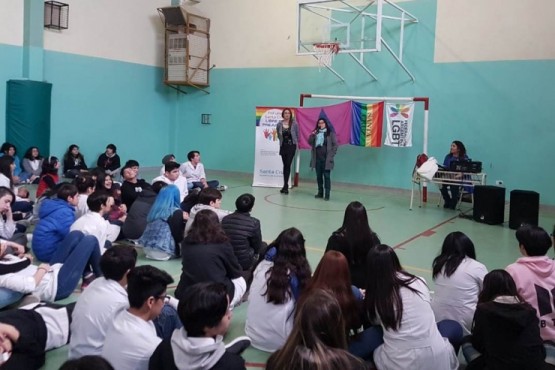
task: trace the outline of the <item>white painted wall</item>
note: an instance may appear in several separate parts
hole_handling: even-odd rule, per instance
[[[205,16],[211,19],[211,63],[221,68],[293,67],[312,66],[316,65],[315,59],[309,56],[296,56],[296,28],[297,0],[204,0],[191,9],[197,8]]]
[[[23,28],[24,22],[23,20],[24,16],[24,0],[0,0],[0,43],[5,44],[19,46],[23,46],[23,38],[24,32]]]
[[[158,14],[157,7],[170,6],[171,0],[96,0],[92,1],[74,0],[64,0],[69,6],[69,30],[55,31],[45,29],[44,40],[44,48],[49,50],[109,59],[154,66],[163,66],[164,31],[163,24]]]
[[[437,20],[436,25],[435,62],[461,62],[484,61],[515,60],[555,59],[555,49],[553,42],[555,35],[555,23],[552,19],[555,15],[555,1],[551,0],[445,0],[438,0]]]

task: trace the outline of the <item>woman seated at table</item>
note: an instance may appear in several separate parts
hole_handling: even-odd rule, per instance
[[[464,145],[461,141],[454,140],[451,145],[450,152],[446,155],[443,163],[443,167],[449,171],[452,162],[462,161],[466,161],[469,159],[466,153],[466,149]],[[460,185],[447,185],[443,184],[440,190],[444,201],[444,208],[455,209],[459,199],[460,189]]]

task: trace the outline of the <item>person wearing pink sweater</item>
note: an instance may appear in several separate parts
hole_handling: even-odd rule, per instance
[[[523,256],[514,263],[508,266],[506,270],[512,277],[516,284],[519,295],[528,303],[535,308],[539,320],[540,332],[541,336],[544,341],[548,340],[555,341],[555,306],[554,302],[555,282],[555,261],[547,254],[552,245],[552,241],[549,235],[543,228],[537,226],[523,225],[516,232],[516,239],[518,240],[520,252]]]

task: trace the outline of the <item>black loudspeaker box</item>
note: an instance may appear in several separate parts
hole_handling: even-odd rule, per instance
[[[492,225],[501,224],[504,222],[505,199],[505,188],[501,187],[485,185],[479,185],[474,187],[474,197],[473,218],[475,221]]]
[[[539,193],[533,191],[519,190],[514,190],[510,192],[510,204],[509,227],[512,229],[518,229],[521,225],[526,224],[537,226],[539,217],[539,205],[540,197]]]

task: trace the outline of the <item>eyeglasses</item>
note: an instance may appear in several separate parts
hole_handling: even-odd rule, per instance
[[[160,299],[162,299],[164,302],[166,304],[170,302],[170,298],[172,298],[168,295],[162,295],[155,298]]]

